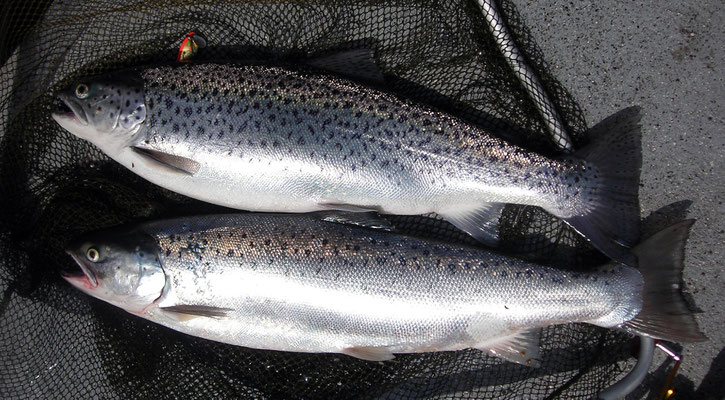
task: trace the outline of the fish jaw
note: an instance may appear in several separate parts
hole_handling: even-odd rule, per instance
[[[51,114],[52,118],[63,128],[78,138],[86,140],[102,148],[104,147],[101,138],[105,135],[91,124],[89,124],[83,113],[79,115],[73,112],[68,112],[58,111]]]
[[[99,281],[96,275],[91,268],[88,267],[85,262],[74,254],[69,249],[65,252],[71,256],[80,268],[80,273],[76,272],[64,271],[61,272],[61,276],[73,286],[84,292],[92,295],[92,291],[99,287]]]
[[[88,117],[81,104],[72,97],[65,93],[61,93],[57,96],[69,110],[59,110],[52,113],[52,115],[57,122],[60,119],[66,119],[68,118],[74,120],[82,125],[88,125]]]

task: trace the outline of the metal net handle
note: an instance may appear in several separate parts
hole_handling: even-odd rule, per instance
[[[499,13],[493,0],[476,0],[497,43],[502,54],[516,75],[535,104],[537,109],[543,118],[552,140],[559,150],[565,153],[571,153],[573,149],[571,138],[567,133],[559,115],[555,109],[553,104],[537,77],[521,55]],[[651,363],[654,347],[654,341],[650,338],[641,336],[640,358],[634,368],[624,377],[619,381],[599,394],[599,399],[608,399],[621,398],[632,392],[643,380]]]
[[[535,74],[517,48],[506,26],[503,21],[493,0],[475,0],[481,10],[502,54],[524,87],[530,97],[535,103],[537,109],[543,118],[553,142],[559,150],[565,153],[571,153],[573,149],[572,141],[565,128],[560,117],[548,95]]]

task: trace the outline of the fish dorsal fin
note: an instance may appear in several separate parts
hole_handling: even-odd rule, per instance
[[[333,211],[325,211],[323,212],[319,212],[320,219],[329,222],[349,224],[374,229],[379,229],[387,231],[393,231],[394,227],[391,222],[374,212],[355,212]]]
[[[533,329],[527,329],[519,330],[510,335],[495,341],[484,343],[476,347],[486,352],[491,355],[502,358],[509,361],[532,367],[540,367],[540,354],[539,345],[541,328],[535,328]]]
[[[498,243],[498,228],[499,222],[505,203],[482,203],[473,208],[465,208],[449,209],[437,212],[439,215],[459,229],[467,233],[479,241],[489,246],[495,247]]]
[[[200,163],[188,158],[171,154],[156,150],[132,146],[131,149],[138,155],[148,162],[150,166],[155,167],[170,169],[174,172],[181,173],[188,175],[194,175],[200,168]]]
[[[371,49],[361,48],[341,51],[333,53],[319,56],[315,56],[307,60],[307,64],[317,68],[355,79],[378,84],[384,83],[384,77],[382,72],[374,60],[374,51]]]
[[[191,319],[199,317],[214,318],[219,318],[226,317],[228,312],[233,310],[231,309],[212,306],[196,305],[183,305],[179,305],[164,307],[160,307],[160,309],[166,312],[174,314],[176,318],[182,321],[187,321]]]
[[[361,346],[356,347],[350,347],[342,349],[342,353],[353,357],[365,360],[372,361],[386,361],[391,360],[395,357],[393,353],[386,347],[379,347]]]

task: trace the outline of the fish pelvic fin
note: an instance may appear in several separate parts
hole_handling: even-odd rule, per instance
[[[459,229],[467,233],[480,242],[490,247],[497,247],[499,238],[498,231],[499,221],[506,203],[482,203],[472,207],[467,207],[457,206],[453,208],[449,208],[437,211],[439,215]]]
[[[586,200],[585,210],[581,211],[576,215],[562,219],[588,240],[596,248],[615,261],[632,266],[637,266],[637,259],[630,250],[639,240],[640,211],[638,194],[641,163],[641,152],[640,111],[639,107],[630,107],[611,116],[595,126],[588,132],[593,141],[575,154],[576,162],[584,161],[583,166],[584,170],[574,172],[566,179],[576,186],[581,187],[581,194]]]
[[[480,344],[475,347],[491,355],[502,358],[508,361],[532,367],[540,367],[541,363],[541,358],[539,346],[541,329],[539,328],[526,329],[518,330],[510,335],[495,341]]]
[[[678,342],[694,342],[707,340],[706,336],[699,330],[696,320],[688,308],[681,292],[682,275],[685,245],[694,220],[685,220],[664,229],[655,234],[637,246],[632,250],[639,260],[639,268],[644,280],[642,309],[633,319],[620,325],[623,329],[640,335]]]
[[[358,347],[348,347],[343,349],[342,353],[353,357],[369,361],[387,361],[391,360],[395,358],[394,354],[386,347],[357,346]]]

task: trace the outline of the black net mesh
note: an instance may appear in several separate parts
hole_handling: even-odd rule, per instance
[[[589,398],[618,378],[628,365],[630,343],[627,335],[579,324],[546,328],[542,337],[543,367],[534,369],[500,361],[475,350],[415,355],[399,355],[393,362],[373,363],[338,355],[315,355],[253,350],[193,338],[148,322],[77,291],[60,279],[58,269],[73,262],[62,250],[69,239],[81,232],[134,220],[213,212],[219,209],[158,188],[111,161],[96,148],[64,131],[49,117],[55,91],[77,77],[124,67],[175,61],[180,42],[188,31],[202,32],[208,44],[195,58],[199,60],[293,60],[332,50],[363,47],[373,49],[391,91],[422,101],[481,125],[531,149],[550,154],[556,151],[543,119],[523,86],[502,56],[478,6],[473,1],[287,1],[242,2],[110,1],[5,2],[2,11],[0,67],[0,292],[0,392],[4,398],[346,398],[370,397],[397,398],[444,397],[469,398]],[[588,268],[604,259],[558,220],[533,207],[506,206],[500,230],[505,249],[561,267]],[[575,144],[581,144],[586,124],[576,103],[548,72],[544,60],[511,2],[498,2],[513,39],[547,91]],[[407,216],[391,218],[402,232],[473,244],[471,239],[440,219]]]

